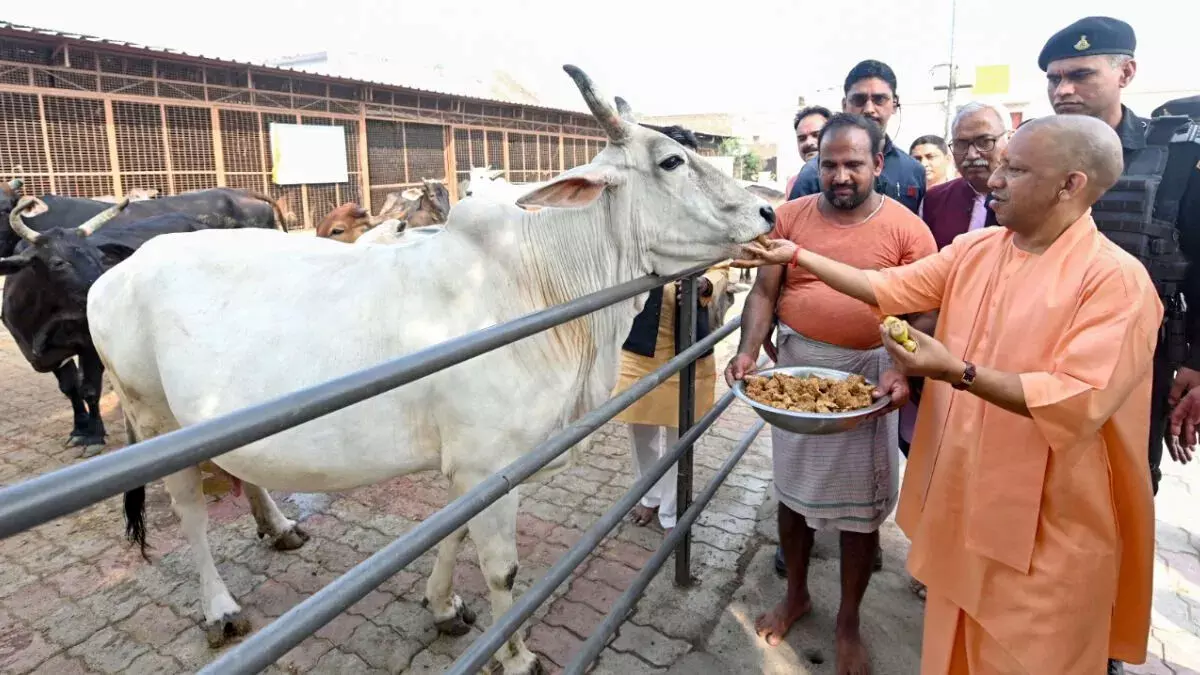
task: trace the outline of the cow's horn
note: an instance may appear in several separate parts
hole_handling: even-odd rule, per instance
[[[25,211],[34,204],[35,198],[31,196],[25,196],[20,199],[17,204],[10,213],[9,222],[11,229],[22,238],[31,243],[35,243],[41,235],[25,224],[21,215]]]
[[[615,100],[617,111],[620,117],[627,122],[636,123],[636,118],[632,109],[628,102],[620,96],[616,96]]]
[[[24,183],[22,178],[14,178],[9,182],[9,186],[11,190],[15,191],[21,189]]]
[[[90,236],[97,230],[118,215],[129,203],[129,196],[124,197],[114,205],[93,217],[83,224],[78,227],[79,232],[84,236]]]
[[[593,115],[599,123],[612,143],[617,144],[624,142],[628,137],[628,131],[621,119],[611,105],[598,95],[590,78],[577,67],[569,64],[562,67],[571,76]]]

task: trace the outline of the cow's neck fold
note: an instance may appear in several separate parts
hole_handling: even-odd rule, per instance
[[[638,229],[630,222],[632,210],[627,192],[609,190],[589,207],[578,209],[546,209],[525,215],[522,225],[522,282],[518,285],[531,309],[539,309],[563,303],[645,275],[647,271],[641,270],[641,245],[634,234]],[[606,397],[614,384],[619,350],[630,329],[635,314],[634,303],[630,298],[548,331],[546,358],[579,365],[576,374],[589,382],[583,389],[595,389]]]

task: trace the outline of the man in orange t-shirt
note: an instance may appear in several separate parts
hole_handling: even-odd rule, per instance
[[[794,623],[811,609],[806,573],[816,528],[840,530],[842,558],[842,598],[836,628],[838,673],[868,673],[868,656],[859,634],[859,607],[871,576],[878,546],[878,528],[895,507],[898,491],[898,419],[892,411],[847,432],[819,437],[772,429],[774,485],[779,502],[779,534],[788,577],[788,598],[756,620],[757,633],[776,646]],[[875,123],[860,115],[834,115],[820,132],[818,163],[822,192],[795,200],[779,207],[774,235],[862,269],[883,269],[907,264],[936,252],[936,244],[927,226],[902,204],[873,190],[883,164],[883,132]],[[903,378],[890,371],[891,361],[881,343],[876,314],[867,304],[840,294],[803,269],[794,268],[783,278],[781,267],[763,267],[745,304],[740,349],[725,371],[730,383],[752,371],[762,344],[778,320],[777,364],[825,367],[860,374],[892,393],[894,408],[903,404],[908,392]]]

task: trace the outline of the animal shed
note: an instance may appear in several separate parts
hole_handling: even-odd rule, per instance
[[[97,39],[63,35],[0,23],[0,178],[24,177],[28,193],[82,196],[123,195],[133,188],[156,188],[161,196],[217,186],[252,189],[278,198],[309,228],[340,204],[353,200],[368,208],[381,205],[387,193],[421,184],[422,179],[444,179],[453,197],[473,166],[504,169],[509,182],[537,182],[590,160],[606,143],[597,124],[586,114],[454,96],[185,55]],[[333,184],[274,185],[268,132],[271,122],[344,127],[349,182]]]

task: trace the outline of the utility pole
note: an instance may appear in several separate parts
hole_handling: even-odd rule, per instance
[[[954,101],[955,93],[958,88],[969,88],[973,85],[958,85],[958,66],[955,62],[955,49],[956,15],[957,0],[951,0],[951,17],[949,63],[935,65],[933,68],[947,66],[948,72],[948,78],[947,85],[934,87],[936,91],[946,90],[944,128],[944,137],[948,143],[951,135],[951,127],[954,114]]]

